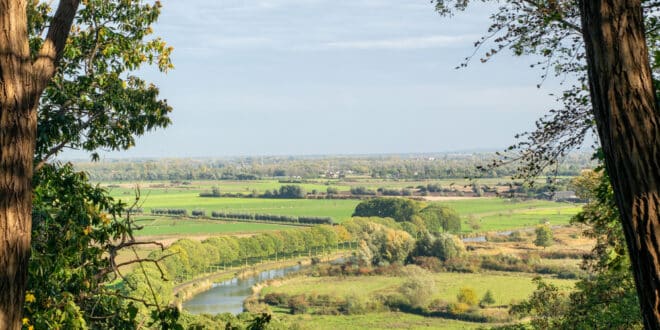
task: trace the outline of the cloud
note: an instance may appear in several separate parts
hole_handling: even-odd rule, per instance
[[[412,37],[390,39],[372,40],[340,41],[325,43],[324,46],[331,49],[361,49],[365,50],[378,49],[399,49],[403,50],[408,49],[414,49],[437,48],[446,47],[461,43],[466,41],[475,39],[475,36],[471,35],[452,36],[437,35],[433,36]]]

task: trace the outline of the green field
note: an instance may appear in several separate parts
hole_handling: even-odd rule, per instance
[[[185,235],[198,234],[231,234],[254,233],[277,230],[286,230],[296,228],[295,226],[289,226],[272,224],[258,223],[224,222],[209,220],[182,220],[165,217],[142,217],[135,222],[140,226],[144,227],[137,233],[144,236],[151,235],[174,235],[181,234]]]
[[[209,216],[212,211],[219,211],[229,213],[274,214],[279,215],[330,217],[339,222],[349,219],[359,201],[355,200],[315,199],[275,199],[253,198],[201,198],[198,193],[211,187],[213,182],[193,182],[190,186],[173,188],[157,187],[141,187],[140,192],[140,205],[148,215],[152,208],[165,208],[195,210],[205,210]],[[498,198],[470,198],[427,203],[438,203],[452,207],[462,216],[463,223],[463,233],[506,230],[533,226],[546,221],[553,225],[567,224],[572,216],[581,210],[579,205],[540,200],[516,201]],[[152,224],[148,223],[141,235],[186,233],[205,233],[244,232],[281,229],[274,225],[265,226],[254,224],[232,224],[237,228],[213,222],[187,220],[180,220],[175,224],[166,221]],[[134,189],[122,188],[110,188],[111,195],[128,203],[134,202],[135,194]],[[239,182],[247,187],[242,189],[252,188],[259,185],[275,189],[281,185],[276,181],[235,181],[236,186]],[[478,222],[479,228],[475,230],[470,225]],[[182,225],[185,221],[188,225]]]
[[[473,329],[483,328],[484,324],[478,323],[472,323],[440,318],[425,317],[417,315],[398,312],[384,312],[382,313],[370,313],[363,315],[352,315],[348,316],[344,315],[331,316],[321,315],[278,315],[278,318],[283,318],[291,321],[299,326],[303,329],[334,330],[363,329],[444,329],[452,330]]]
[[[482,328],[488,324],[466,322],[394,312],[369,313],[364,315],[337,316],[299,315],[289,315],[287,311],[281,310],[277,317],[287,319],[306,328],[315,329],[473,329]],[[457,301],[456,297],[460,289],[466,287],[473,289],[478,297],[482,297],[488,289],[492,292],[496,306],[506,306],[527,298],[537,287],[532,281],[534,275],[518,273],[488,273],[472,274],[450,273],[433,273],[428,275],[435,281],[436,292],[434,297],[449,302]],[[408,279],[404,276],[365,276],[361,277],[295,277],[275,286],[266,287],[262,290],[261,295],[273,292],[295,295],[301,294],[310,295],[328,295],[340,298],[351,296],[356,296],[370,300],[395,292]],[[547,282],[557,285],[562,291],[570,291],[573,287],[576,281],[545,278]]]
[[[455,300],[460,288],[469,287],[476,291],[477,297],[482,297],[490,289],[495,300],[495,305],[507,305],[514,301],[519,301],[526,298],[537,288],[531,280],[537,275],[521,273],[503,273],[499,274],[483,273],[432,273],[431,275],[435,281],[437,291],[434,297],[450,302]],[[285,282],[282,286],[264,288],[262,295],[272,292],[286,293],[290,295],[315,293],[332,295],[340,297],[354,295],[366,297],[394,292],[405,282],[406,277],[384,276],[363,276],[359,277],[299,277],[294,280]],[[545,280],[565,290],[569,290],[574,286],[575,280],[553,279],[549,278]]]

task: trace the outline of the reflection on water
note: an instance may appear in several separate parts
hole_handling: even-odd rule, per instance
[[[280,269],[265,271],[255,275],[241,279],[235,278],[219,283],[215,283],[211,289],[197,295],[183,304],[183,308],[187,311],[193,314],[209,313],[213,315],[227,312],[237,314],[243,311],[242,305],[244,300],[252,294],[251,287],[256,284],[267,280],[282,277],[290,273],[300,270],[300,265],[293,266]]]

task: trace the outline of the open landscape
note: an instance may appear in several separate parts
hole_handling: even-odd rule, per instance
[[[581,267],[582,257],[590,254],[595,241],[583,235],[584,228],[571,223],[584,205],[573,195],[571,201],[554,199],[552,191],[576,189],[574,176],[556,177],[558,185],[551,190],[543,179],[534,187],[522,185],[507,177],[472,180],[462,178],[444,179],[403,180],[350,175],[327,180],[322,172],[315,177],[252,178],[248,180],[208,180],[103,181],[98,183],[114,198],[132,207],[131,218],[140,229],[133,232],[140,241],[159,241],[167,248],[163,253],[156,247],[140,247],[141,257],[154,259],[178,251],[162,261],[164,273],[174,282],[160,284],[158,300],[185,306],[204,304],[216,313],[215,305],[230,301],[211,284],[229,280],[233,273],[261,269],[276,270],[296,262],[309,266],[269,280],[259,279],[250,280],[252,290],[237,298],[247,312],[273,314],[272,327],[377,329],[394,328],[482,328],[486,325],[500,326],[518,321],[520,317],[509,314],[509,310],[527,299],[538,288],[537,275],[564,295],[571,293],[577,281],[587,274]],[[214,328],[234,319],[230,313],[219,316],[185,314],[185,324]],[[424,243],[431,231],[440,237],[455,237],[457,250],[418,251]],[[415,289],[430,293],[421,303],[408,300],[406,291],[411,279],[419,279],[424,286]],[[542,245],[535,244],[538,228],[548,228],[552,238]],[[461,302],[456,299],[462,289],[474,295],[478,301]],[[401,242],[377,241],[381,231],[387,235],[400,235]],[[319,226],[298,221],[305,218],[328,219],[328,224]],[[129,267],[135,279],[147,278],[134,267]],[[414,212],[402,219],[392,208]],[[477,303],[487,292],[490,298],[487,304]],[[365,213],[361,205],[379,205]],[[119,260],[131,260],[130,255],[120,254]],[[304,307],[296,310],[297,299]],[[340,255],[341,266],[333,259]],[[404,253],[394,259],[391,253]],[[395,213],[378,215],[383,210]],[[89,176],[97,175],[91,167]],[[159,280],[150,278],[152,285]]]
[[[566,329],[660,329],[660,6],[660,0],[496,0],[357,0],[353,1],[305,0],[83,0],[0,0],[0,330],[85,329],[185,330],[452,329],[533,330]]]

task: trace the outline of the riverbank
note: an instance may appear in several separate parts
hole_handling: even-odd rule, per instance
[[[275,261],[264,262],[246,267],[227,269],[177,285],[173,289],[173,293],[172,304],[176,305],[181,310],[184,302],[190,300],[195,296],[212,288],[215,283],[236,278],[242,278],[254,275],[264,271],[287,267],[297,265],[310,265],[313,258],[319,258],[323,261],[328,261],[352,254],[350,250],[343,250],[322,256],[304,257]]]

